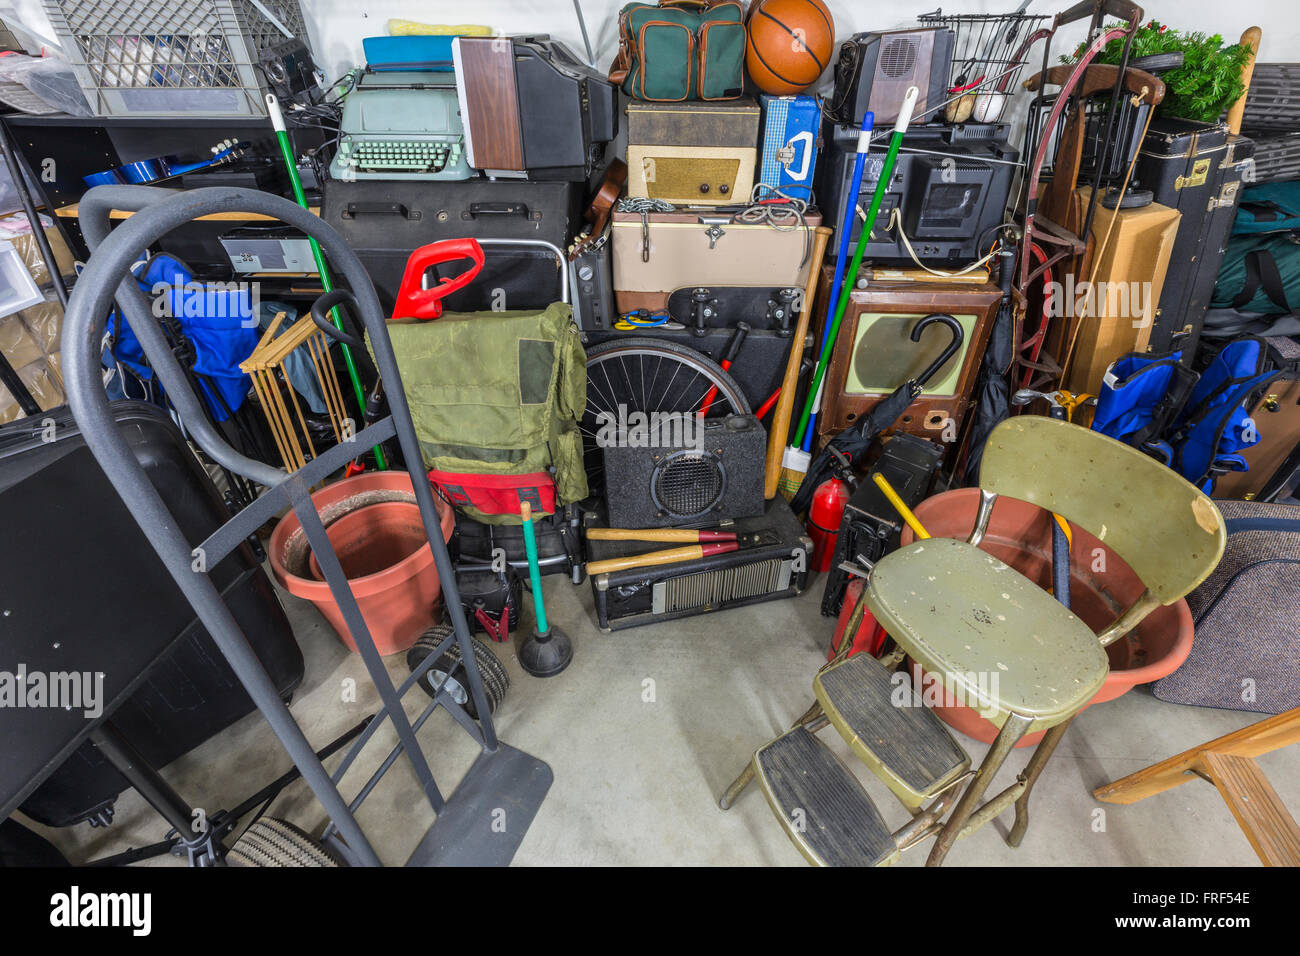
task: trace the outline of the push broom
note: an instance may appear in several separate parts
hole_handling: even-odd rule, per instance
[[[856,212],[856,202],[848,203],[841,229],[840,255],[836,258],[839,277],[839,294],[828,302],[828,324],[824,331],[820,353],[797,430],[795,442],[786,452],[787,460],[795,466],[802,460],[805,472],[809,455],[803,447],[811,436],[812,416],[820,397],[824,378],[853,287],[853,278],[857,275],[880,210],[883,198],[889,186],[898,153],[919,93],[918,87],[911,86],[907,90],[892,132],[890,143],[880,171],[870,205],[851,262],[847,268],[841,271],[842,261]],[[865,125],[859,140],[855,168],[856,188],[849,193],[853,197],[860,188],[870,135]],[[782,491],[786,494],[790,481],[782,482]],[[831,301],[835,302],[834,311],[830,311]],[[787,478],[787,469],[783,469],[783,478]],[[792,495],[798,484],[787,493]]]

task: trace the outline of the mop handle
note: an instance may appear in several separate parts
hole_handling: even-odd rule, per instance
[[[846,204],[840,230],[835,269],[832,284],[826,303],[826,313],[818,355],[825,346],[842,286],[846,261],[849,256],[852,228],[857,206],[857,197],[860,192],[871,135],[874,127],[874,113],[868,110],[864,115],[856,150],[855,160],[848,191],[851,201]],[[816,414],[820,409],[820,396],[819,394],[803,435],[796,435],[795,447],[803,447],[805,451],[810,449]]]
[[[538,634],[547,634],[549,629],[542,597],[541,579],[531,506],[527,501],[522,501],[521,506],[522,529],[529,566],[530,581]]]
[[[919,92],[918,87],[910,86],[907,91],[897,119],[865,222],[843,285],[832,323],[824,342],[802,415],[797,433],[802,438],[829,362],[830,354],[834,347],[838,331],[854,285],[847,278],[857,275],[885,193],[888,188],[898,152]]]
[[[287,170],[295,200],[302,209],[310,209],[301,183],[284,119],[276,95],[268,93],[265,98],[268,114],[275,132]],[[366,395],[350,348],[345,344],[340,344],[359,408],[364,411],[366,404]],[[330,273],[317,240],[311,236],[307,236],[322,287],[327,294],[334,289]],[[377,470],[387,470],[386,459],[381,448],[377,445],[374,449]],[[336,306],[330,312],[332,323],[341,332],[345,331]]]
[[[878,472],[872,475],[873,481],[907,524],[912,529],[918,540],[930,539],[931,537],[919,520],[897,493],[890,483],[883,475]]]

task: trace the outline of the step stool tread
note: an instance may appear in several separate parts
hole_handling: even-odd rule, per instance
[[[857,779],[820,740],[800,726],[762,748],[754,757],[760,786],[793,842],[810,862],[828,866],[875,866],[894,861],[898,853],[889,828]]]
[[[935,785],[949,780],[969,765],[969,758],[934,712],[914,700],[910,681],[902,688],[895,683],[894,674],[868,654],[857,654],[822,671],[814,681],[815,692],[832,724],[870,765],[874,763],[860,752],[865,749],[910,792],[917,795],[927,794]],[[905,695],[908,706],[898,706],[898,695]]]

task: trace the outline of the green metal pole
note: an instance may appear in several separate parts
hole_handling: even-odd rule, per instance
[[[840,324],[853,290],[856,277],[888,187],[899,149],[919,91],[916,87],[909,87],[896,122],[867,215],[850,265],[844,276],[840,297],[818,361],[796,432],[795,448],[801,446],[836,340]]]
[[[301,183],[286,126],[276,98],[273,94],[267,94],[266,103],[288,173],[296,202],[304,209],[310,209]],[[360,410],[363,415],[366,405],[366,395],[350,347],[341,344],[346,366]],[[308,236],[314,260],[324,292],[330,292],[334,288],[329,270],[317,241],[314,237]],[[377,470],[387,470],[386,458],[380,445],[373,448]],[[344,331],[337,307],[330,312],[331,319],[336,328]]]
[[[526,502],[521,504],[522,529],[529,566],[530,580],[538,635],[548,634],[549,627],[542,598],[542,585],[531,507]]]

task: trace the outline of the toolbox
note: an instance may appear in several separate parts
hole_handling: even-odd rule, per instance
[[[0,578],[5,582],[6,610],[0,630],[0,670],[14,671],[24,633],[60,646],[70,672],[86,670],[97,658],[86,646],[123,648],[132,642],[171,643],[171,651],[141,679],[131,696],[112,713],[113,724],[157,770],[255,709],[243,688],[90,453],[67,407],[47,411],[41,420],[22,419],[0,428],[0,511],[10,542],[0,557]],[[219,493],[173,422],[156,405],[127,401],[112,405],[114,417],[153,485],[178,517],[185,537],[197,545],[228,518]],[[279,692],[287,698],[303,678],[304,660],[270,581],[251,551],[244,547],[213,569],[212,578]],[[22,812],[46,826],[67,826],[89,819],[101,824],[110,821],[113,801],[128,784],[91,743],[80,744],[22,803]],[[22,727],[8,722],[0,737],[0,749],[21,748]],[[32,732],[44,732],[48,721],[36,720]]]
[[[475,179],[457,182],[355,181],[328,180],[324,185],[321,217],[348,241],[367,269],[384,308],[391,311],[408,258],[415,249],[439,240],[453,238],[540,240],[566,251],[580,223],[585,183],[538,181]],[[445,297],[444,306],[450,312],[475,312],[508,309],[540,309],[561,299],[561,275],[554,253],[546,248],[493,248],[475,282]],[[455,261],[447,267],[453,273],[464,265]]]
[[[1187,363],[1192,362],[1236,212],[1242,182],[1255,152],[1252,139],[1230,135],[1226,123],[1203,123],[1184,119],[1160,117],[1153,119],[1139,153],[1135,174],[1139,187],[1152,191],[1153,201],[1179,211],[1182,216],[1173,245],[1148,344],[1157,353],[1181,348]]]
[[[720,530],[734,531],[741,536],[741,549],[673,564],[628,569],[591,576],[598,626],[606,632],[795,596],[806,588],[813,544],[781,495],[768,501],[763,515],[718,524]],[[589,561],[621,557],[654,550],[654,546],[642,541],[587,541]],[[587,527],[607,527],[603,509],[587,513]]]

